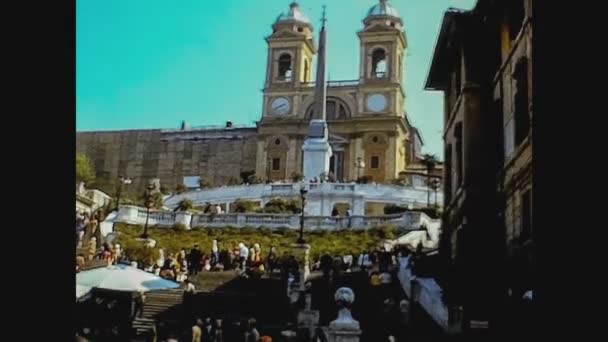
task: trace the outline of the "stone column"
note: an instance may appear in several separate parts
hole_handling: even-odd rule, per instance
[[[350,312],[350,308],[355,298],[354,293],[350,288],[342,287],[336,291],[334,298],[339,308],[338,317],[330,323],[329,330],[329,342],[358,342],[361,334],[360,326],[358,321],[354,320]]]

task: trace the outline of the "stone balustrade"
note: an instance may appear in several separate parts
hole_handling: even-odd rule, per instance
[[[212,214],[193,214],[189,212],[178,212],[158,210],[150,210],[148,221],[149,226],[170,227],[176,224],[183,224],[189,229],[193,227],[252,227],[257,228],[264,227],[272,229],[282,228],[299,229],[300,225],[301,214],[269,214],[247,213]],[[419,212],[406,212],[399,214],[376,216],[358,216],[342,217],[320,216],[304,216],[304,225],[307,229],[318,230],[365,229],[386,224],[394,225],[399,228],[413,230],[418,229],[423,225],[440,225],[440,220],[432,220],[426,214]],[[128,205],[121,205],[114,222],[142,225],[146,223],[147,208]]]
[[[300,199],[300,187],[304,185],[308,191],[306,198],[306,214],[313,216],[330,216],[335,204],[348,204],[351,209],[351,214],[355,216],[363,216],[365,212],[365,206],[369,203],[381,203],[405,206],[416,208],[426,206],[428,191],[427,187],[411,186],[402,186],[386,184],[328,183],[289,183],[261,184],[226,186],[191,191],[171,196],[165,200],[164,205],[170,208],[175,208],[183,199],[189,199],[198,207],[208,203],[223,205],[225,210],[230,207],[232,203],[239,199],[257,202],[262,206],[272,199],[278,197]],[[437,193],[437,203],[443,203],[442,193]]]

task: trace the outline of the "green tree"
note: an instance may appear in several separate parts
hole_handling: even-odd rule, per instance
[[[166,185],[162,184],[160,188],[161,193],[164,195],[169,195],[171,193],[169,189]]]
[[[302,174],[296,171],[294,171],[291,176],[292,182],[295,183],[302,181],[304,178]]]
[[[194,206],[192,200],[188,199],[183,199],[185,200],[180,201],[177,208],[178,208],[179,211],[186,211],[191,210]]]
[[[81,182],[87,183],[93,181],[95,178],[95,172],[94,167],[90,159],[85,154],[76,152],[76,181]]]
[[[180,183],[181,184],[177,184],[176,189],[176,193],[179,194],[180,194],[187,191],[187,187],[184,184]]]
[[[257,206],[255,202],[247,200],[238,199],[234,201],[231,207],[231,209],[232,207],[234,212],[239,213],[254,212]]]
[[[251,184],[258,184],[262,183],[262,179],[258,177],[255,175],[250,175],[248,179],[248,183]]]

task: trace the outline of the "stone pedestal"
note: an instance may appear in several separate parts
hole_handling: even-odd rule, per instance
[[[359,321],[354,320],[349,309],[354,301],[354,292],[349,288],[343,287],[336,291],[334,298],[340,309],[338,313],[338,317],[330,323],[329,330],[329,337],[328,335],[329,342],[359,342],[361,333]]]
[[[330,328],[329,332],[329,336],[328,338],[329,342],[359,342],[360,340],[361,331],[360,330],[354,331],[341,331],[339,330],[335,331]]]
[[[331,147],[328,141],[327,137],[317,137],[313,138],[309,137],[304,141],[302,148],[303,152],[303,175],[307,180],[311,180],[315,178],[320,179],[321,174],[328,174],[330,167],[329,163],[332,152]],[[315,121],[319,121],[317,125],[321,126],[325,125],[325,132],[327,132],[326,123],[321,120],[312,120]]]
[[[304,310],[299,310],[297,317],[297,323],[298,327],[302,327],[307,328],[310,334],[310,339],[314,335],[314,331],[317,326],[319,322],[320,316],[320,312],[317,310],[311,310],[311,298],[312,300],[311,294],[306,294],[305,297],[306,306]]]

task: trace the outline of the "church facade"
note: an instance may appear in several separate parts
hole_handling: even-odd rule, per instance
[[[137,130],[106,132],[77,132],[77,151],[87,154],[93,161],[99,176],[107,178],[110,183],[122,175],[132,178],[136,186],[143,183],[149,178],[160,178],[162,184],[173,187],[182,182],[184,177],[199,176],[211,185],[222,185],[232,178],[240,179],[241,172],[254,172],[259,179],[275,181],[290,180],[294,174],[302,174],[303,160],[302,146],[307,135],[310,120],[313,116],[315,83],[312,74],[312,66],[318,50],[314,43],[313,25],[294,2],[287,12],[280,15],[272,26],[272,32],[266,39],[268,49],[265,86],[263,92],[262,115],[255,127],[235,127],[231,124],[218,128],[188,129],[184,124],[180,130]],[[405,94],[402,82],[405,70],[403,64],[407,43],[402,20],[387,0],[381,0],[369,10],[358,35],[360,43],[359,60],[359,74],[351,80],[327,82],[326,117],[332,154],[330,161],[330,171],[338,181],[351,181],[366,176],[377,182],[387,182],[399,178],[399,173],[418,160],[422,142],[418,131],[408,121],[404,106]]]

